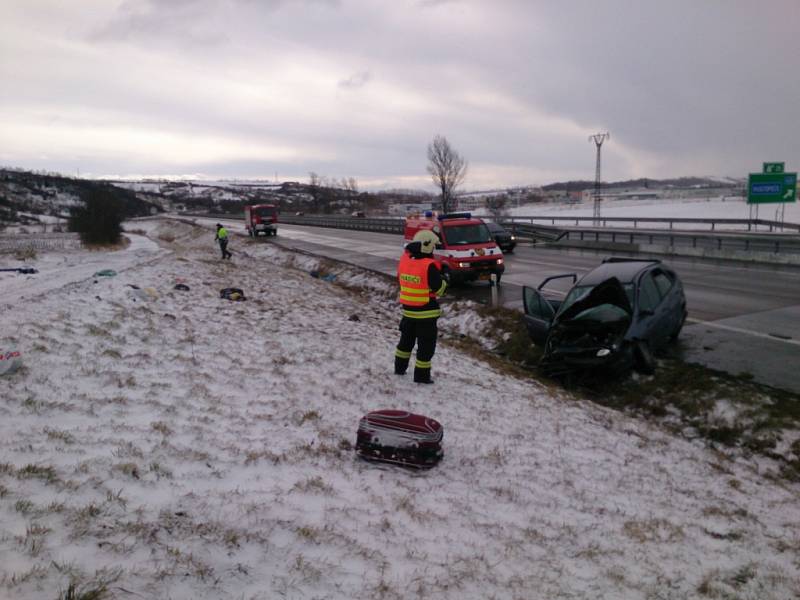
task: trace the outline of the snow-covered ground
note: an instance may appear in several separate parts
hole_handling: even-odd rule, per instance
[[[743,198],[737,197],[722,198],[602,201],[601,206],[601,216],[630,218],[637,217],[657,218],[720,219],[750,219],[750,207]],[[508,215],[517,217],[530,216],[555,216],[559,217],[572,216],[589,217],[593,216],[593,203],[566,204],[544,203],[527,205],[508,209]],[[775,204],[759,205],[758,219],[778,221],[782,219],[780,210],[784,210],[783,220],[788,223],[800,223],[800,203],[795,202],[783,205]],[[680,226],[684,228],[701,229],[709,229],[708,225],[695,224]],[[608,223],[616,227],[633,226],[625,223]],[[485,210],[479,210],[476,214],[487,214]],[[741,230],[742,225],[734,227]],[[659,225],[646,225],[656,227]]]
[[[579,400],[544,383],[502,374],[443,339],[434,359],[435,386],[419,386],[391,373],[398,318],[391,284],[367,273],[321,265],[314,258],[287,253],[266,242],[232,241],[233,261],[219,261],[212,233],[174,222],[164,227],[153,221],[134,226],[169,251],[140,246],[105,255],[86,253],[40,257],[34,279],[1,280],[0,347],[21,350],[25,367],[0,382],[0,598],[58,598],[73,580],[78,592],[106,588],[108,598],[512,598],[679,598],[786,599],[800,596],[800,485],[765,477],[766,464],[727,457],[639,421]],[[422,473],[361,463],[352,452],[358,420],[366,411],[399,407],[438,418],[445,427],[445,459],[435,469]],[[250,300],[235,304],[219,298],[220,288],[242,287]],[[470,330],[469,318],[450,317],[442,329]],[[334,270],[334,283],[309,276],[312,269]],[[114,278],[82,277],[102,267],[119,271]],[[176,281],[191,286],[188,292],[173,290]],[[83,267],[81,278],[64,274]]]

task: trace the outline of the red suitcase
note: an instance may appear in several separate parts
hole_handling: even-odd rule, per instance
[[[356,452],[360,457],[369,460],[393,463],[416,468],[429,468],[435,466],[443,456],[442,442],[443,436],[443,429],[440,423],[427,417],[399,410],[380,410],[368,413],[360,421],[357,435]]]

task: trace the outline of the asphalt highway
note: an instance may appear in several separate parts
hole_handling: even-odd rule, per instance
[[[689,317],[676,350],[687,360],[736,374],[747,373],[763,383],[800,393],[800,266],[758,264],[684,257],[667,257],[662,260],[677,272],[684,284]],[[268,238],[286,247],[312,252],[393,275],[404,243],[401,235],[289,225],[280,225],[277,238]],[[523,245],[506,257],[506,270],[499,288],[499,300],[506,307],[522,309],[522,285],[537,286],[544,278],[561,273],[575,273],[579,276],[597,266],[610,252],[581,249],[563,249],[545,245]],[[480,302],[490,302],[491,290],[486,284],[478,283],[460,288],[453,293]],[[570,284],[566,279],[564,284],[548,288],[552,293],[567,292]]]

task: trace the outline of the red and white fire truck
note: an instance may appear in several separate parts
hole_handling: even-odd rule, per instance
[[[276,205],[266,204],[258,204],[256,205],[246,205],[244,209],[246,228],[248,233],[251,237],[255,237],[262,233],[266,235],[277,235],[278,211]]]
[[[471,213],[455,213],[439,215],[427,211],[424,215],[412,215],[406,218],[404,237],[407,244],[419,230],[431,230],[439,236],[441,242],[434,251],[434,257],[442,263],[443,270],[449,273],[451,282],[484,281],[491,281],[491,274],[495,275],[498,284],[505,269],[503,254],[482,219],[472,217]]]

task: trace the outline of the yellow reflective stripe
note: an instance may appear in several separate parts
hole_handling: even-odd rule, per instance
[[[410,358],[412,352],[408,351],[404,351],[397,349],[396,348],[395,355],[395,356],[399,358],[406,359]]]
[[[411,318],[421,319],[428,318],[436,318],[441,316],[441,309],[433,309],[431,310],[419,311],[403,310],[402,314],[406,317]]]
[[[416,295],[426,296],[430,293],[428,290],[419,288],[411,288],[404,286],[400,286],[401,293],[413,294]]]
[[[444,281],[442,281],[442,285],[440,287],[435,293],[437,297],[442,297],[444,294],[447,287],[447,283]]]
[[[402,293],[399,298],[401,303],[419,306],[423,306],[428,303],[428,298],[421,298],[414,296],[404,296]]]
[[[423,369],[432,367],[432,361],[422,361],[418,359],[415,362],[415,367],[418,368],[423,368]]]

